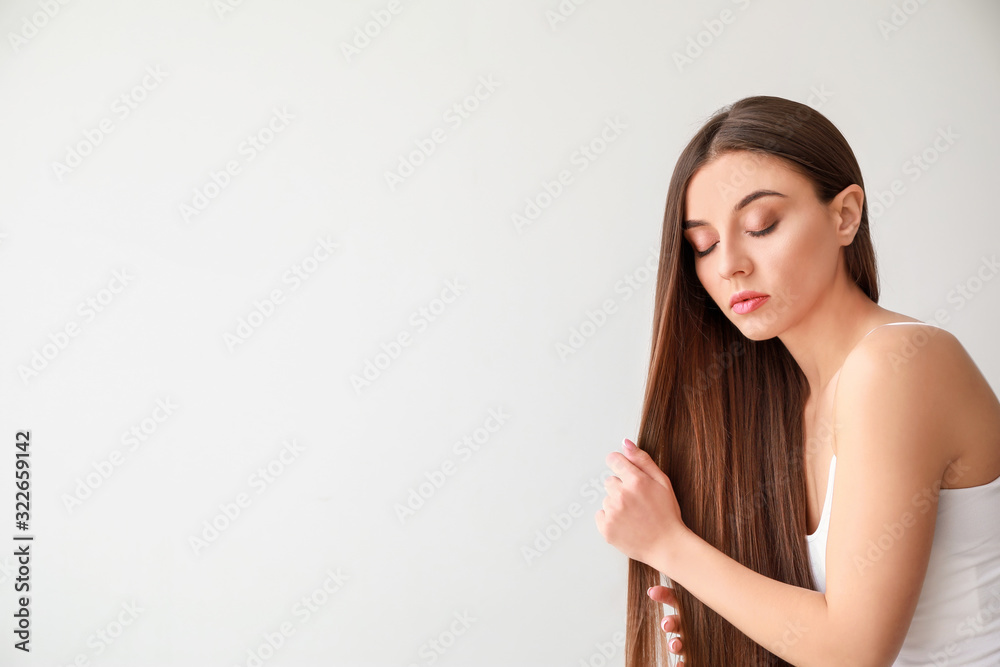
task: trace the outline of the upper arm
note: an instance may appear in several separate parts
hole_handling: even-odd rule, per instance
[[[962,347],[951,334],[935,335],[904,363],[898,363],[900,346],[908,334],[895,326],[874,333],[856,347],[844,362],[836,390],[834,404],[837,467],[835,475],[828,537],[826,596],[829,617],[837,634],[857,650],[858,664],[891,664],[901,647],[916,607],[932,547],[941,477],[949,461],[947,435],[949,374],[953,373]]]

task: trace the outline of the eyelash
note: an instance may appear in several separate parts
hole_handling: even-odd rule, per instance
[[[773,231],[780,221],[775,221],[774,223],[765,229],[758,231],[750,231],[746,232],[751,236],[756,237],[761,237],[766,235]],[[714,244],[704,251],[695,251],[695,255],[700,258],[709,254],[716,244]]]

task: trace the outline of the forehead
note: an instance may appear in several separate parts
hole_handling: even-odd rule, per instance
[[[745,195],[758,189],[774,190],[792,197],[803,189],[809,187],[809,181],[781,159],[768,155],[740,151],[726,153],[699,168],[689,181],[685,199],[686,217],[712,220],[724,215],[727,219],[735,206]]]

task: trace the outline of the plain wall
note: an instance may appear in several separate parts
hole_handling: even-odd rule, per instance
[[[252,652],[267,665],[622,665],[627,559],[603,541],[593,519],[604,497],[605,455],[636,434],[649,352],[655,272],[667,186],[679,150],[716,109],[747,95],[773,94],[815,106],[843,131],[861,163],[870,204],[885,307],[929,322],[941,311],[994,389],[999,388],[996,175],[1000,132],[1000,6],[993,2],[584,2],[241,2],[38,2],[0,5],[0,314],[0,419],[4,470],[13,471],[15,431],[31,430],[32,655],[13,650],[10,631],[0,652],[3,664],[253,665]],[[0,558],[1,610],[11,626],[16,568],[12,546]],[[13,515],[13,473],[4,473],[5,516]]]

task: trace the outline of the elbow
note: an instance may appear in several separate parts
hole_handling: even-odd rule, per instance
[[[837,632],[831,637],[832,643],[825,648],[823,656],[813,663],[818,667],[892,667],[897,657],[903,641],[890,641],[885,637],[874,637],[870,633],[856,632]]]
[[[898,645],[895,649],[881,646],[881,650],[877,647],[870,652],[862,653],[858,651],[851,651],[852,655],[840,664],[847,665],[848,664],[865,667],[890,667],[894,664],[899,651]]]
[[[890,655],[888,651],[881,654],[866,653],[861,647],[842,647],[832,651],[827,651],[822,655],[818,655],[813,659],[799,663],[792,663],[800,667],[892,667],[895,660],[896,654]],[[844,639],[842,643],[851,643],[849,639]]]
[[[898,628],[888,628],[872,622],[873,618],[864,618],[863,614],[852,613],[853,619],[847,623],[825,623],[823,640],[816,643],[810,641],[809,658],[795,663],[799,667],[892,667],[902,646],[909,624],[900,632]]]
[[[858,610],[852,605],[830,605],[824,595],[824,600],[827,604],[821,613],[810,616],[806,622],[811,627],[801,627],[795,634],[795,638],[784,637],[776,654],[797,667],[892,667],[897,658],[909,629],[911,618],[893,620],[884,610],[867,613]]]

